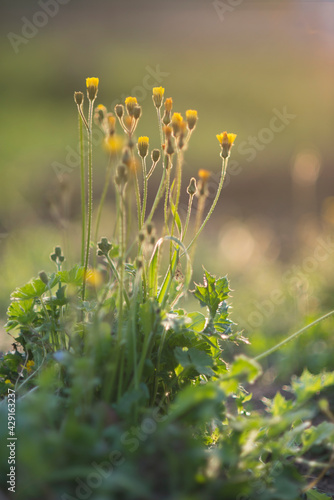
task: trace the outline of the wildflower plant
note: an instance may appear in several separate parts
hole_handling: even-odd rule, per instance
[[[159,147],[152,149],[149,137],[135,135],[143,111],[135,97],[130,96],[109,111],[102,103],[95,106],[100,79],[94,77],[86,79],[88,110],[86,114],[83,92],[75,92],[74,99],[78,111],[81,160],[81,189],[82,227],[80,264],[68,269],[61,248],[56,246],[50,257],[55,268],[53,273],[40,272],[39,276],[12,293],[6,328],[21,348],[5,355],[0,365],[0,390],[3,398],[11,386],[22,399],[22,485],[17,498],[61,498],[74,489],[73,483],[91,472],[87,464],[101,463],[107,481],[96,487],[101,498],[179,498],[180,491],[186,498],[244,498],[294,500],[316,487],[317,480],[305,484],[292,464],[301,463],[313,470],[315,464],[307,457],[314,443],[321,447],[322,459],[317,461],[320,470],[326,459],[333,463],[334,420],[325,400],[318,408],[329,420],[324,427],[303,425],[301,419],[311,419],[317,414],[312,399],[317,392],[334,384],[333,374],[312,375],[306,372],[291,384],[294,401],[287,401],[279,393],[272,401],[266,400],[268,415],[250,414],[247,406],[252,396],[246,388],[261,375],[260,360],[303,332],[304,328],[253,360],[241,354],[230,361],[226,354],[228,344],[248,343],[241,332],[235,332],[229,314],[229,283],[226,277],[217,278],[204,269],[203,283],[193,285],[192,294],[205,312],[188,312],[180,307],[180,300],[191,287],[192,261],[197,241],[218,203],[236,134],[224,132],[217,135],[221,150],[220,179],[211,205],[205,214],[210,172],[203,169],[184,183],[184,157],[199,119],[197,111],[173,112],[173,101],[161,86],[152,89],[152,101],[156,110],[160,141]],[[92,137],[93,123],[103,131],[108,158],[104,188],[95,213],[93,209],[93,158]],[[100,234],[100,220],[111,181],[116,204],[115,224],[107,234]],[[106,461],[115,448],[126,463],[126,472],[132,481],[125,481],[123,472]],[[154,422],[156,433],[148,432],[134,442],[131,432],[146,419]],[[147,202],[151,176],[158,177],[158,188],[149,206]],[[188,207],[184,218],[179,210],[182,192],[188,194]],[[163,225],[155,222],[159,206],[163,214]],[[29,451],[33,447],[37,464],[31,463]],[[194,197],[199,198],[195,217],[192,209]],[[331,315],[333,311],[314,322],[311,326]],[[233,398],[235,410],[229,409]]]

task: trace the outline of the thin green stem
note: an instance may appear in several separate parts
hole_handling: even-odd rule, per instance
[[[146,163],[146,159],[142,157],[142,161],[143,181],[143,198],[142,207],[141,222],[141,226],[145,225],[144,224],[146,211],[147,199],[147,192],[148,180]]]
[[[222,164],[222,168],[221,175],[216,195],[209,211],[205,219],[193,238],[189,244],[187,248],[188,251],[194,243],[195,243],[211,216],[217,204],[223,185],[226,173],[227,166],[228,162],[228,158],[224,158]]]
[[[84,156],[83,133],[82,119],[79,113],[78,115],[79,125],[79,143],[80,151],[81,185],[81,205],[82,227],[81,250],[81,266],[84,266],[85,246],[85,239],[86,217],[86,202],[85,183],[85,179]]]
[[[333,310],[319,318],[308,325],[299,330],[288,337],[263,353],[254,358],[257,361],[261,359],[263,359],[279,349],[285,345],[289,342],[297,337],[306,331],[310,328],[321,322],[327,318],[333,315],[334,315],[334,310]]]
[[[101,217],[104,204],[109,185],[110,181],[110,174],[112,165],[111,162],[111,155],[109,158],[108,165],[106,171],[104,186],[100,201],[96,218],[96,222],[95,233],[94,241],[97,247],[98,234]],[[96,252],[94,255],[94,267],[96,267]]]
[[[93,180],[92,157],[92,119],[93,105],[93,101],[89,100],[89,118],[88,122],[89,126],[88,137],[88,219],[87,230],[86,251],[84,269],[83,285],[82,296],[82,300],[85,301],[85,295],[87,272],[89,259],[90,247],[91,234],[92,218],[93,190]]]
[[[166,189],[165,193],[164,210],[164,218],[166,234],[169,234],[168,221],[168,199],[170,187],[170,172],[171,168],[169,165],[168,168],[166,180]]]
[[[193,199],[193,195],[189,195],[188,205],[186,219],[181,240],[183,242],[187,232],[189,224],[191,214]]]

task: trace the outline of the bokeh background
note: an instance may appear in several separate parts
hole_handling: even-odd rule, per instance
[[[334,116],[334,2],[297,0],[148,1],[56,0],[1,0],[0,45],[2,77],[0,81],[1,110],[0,133],[0,333],[1,348],[6,349],[11,341],[3,328],[10,292],[43,270],[53,271],[49,255],[57,243],[64,248],[68,266],[73,265],[79,257],[80,221],[79,168],[77,158],[77,114],[72,92],[84,89],[86,76],[100,77],[98,101],[110,109],[128,95],[135,95],[145,111],[138,127],[138,135],[149,135],[151,148],[159,146],[159,140],[150,88],[162,85],[173,99],[175,111],[198,109],[199,122],[186,155],[183,189],[201,167],[213,171],[209,192],[214,192],[220,167],[219,146],[215,135],[225,130],[238,134],[223,195],[199,245],[195,262],[194,279],[200,281],[202,264],[213,273],[229,276],[233,290],[232,318],[250,339],[251,345],[245,349],[248,354],[259,353],[317,316],[333,308],[334,272],[334,181],[333,148]],[[323,367],[333,368],[333,321],[328,320],[268,362],[265,378],[268,382],[300,371],[304,365],[315,371]],[[94,193],[97,198],[102,189],[106,164],[105,152],[98,145],[95,149]],[[101,233],[110,234],[114,199],[110,191],[103,217]],[[158,170],[152,179],[151,189],[160,182]]]

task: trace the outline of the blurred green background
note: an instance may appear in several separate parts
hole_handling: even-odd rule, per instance
[[[184,191],[190,176],[196,176],[199,168],[213,171],[210,192],[214,192],[220,161],[216,134],[226,130],[238,134],[231,160],[230,171],[222,197],[199,245],[193,279],[200,281],[202,264],[212,273],[229,275],[234,292],[232,317],[251,339],[247,353],[258,353],[334,305],[333,243],[334,205],[333,137],[334,125],[334,2],[287,1],[138,1],[66,0],[24,1],[2,0],[0,22],[1,66],[3,76],[0,81],[1,108],[0,201],[0,325],[4,325],[10,292],[42,270],[53,271],[49,256],[56,243],[64,247],[68,266],[73,265],[79,257],[80,214],[79,169],[75,152],[77,148],[77,115],[72,92],[84,89],[86,76],[100,77],[98,101],[110,109],[128,95],[135,95],[144,109],[137,135],[149,135],[151,148],[158,147],[159,142],[150,88],[156,85],[166,87],[166,96],[173,96],[175,111],[198,109],[199,122],[186,155]],[[276,366],[268,365],[267,380],[299,370],[305,363],[314,370],[326,365],[333,368],[333,322],[328,322],[279,353]],[[102,189],[106,163],[105,153],[98,145],[95,149],[94,193],[97,198]],[[101,234],[111,235],[113,200],[111,191],[104,214]],[[1,346],[7,348],[11,340],[2,330]],[[151,189],[160,182],[158,170],[152,178]],[[287,118],[274,120],[281,113]],[[68,173],[59,176],[59,168]]]

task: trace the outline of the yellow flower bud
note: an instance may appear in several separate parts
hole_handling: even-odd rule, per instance
[[[186,119],[188,126],[189,130],[193,130],[196,125],[198,118],[198,114],[196,110],[187,110],[186,113]]]
[[[148,153],[149,143],[149,138],[144,136],[138,138],[138,144],[137,144],[139,155],[143,158],[145,158],[146,157]]]
[[[133,116],[134,110],[134,108],[138,105],[137,100],[135,97],[132,97],[130,96],[125,99],[125,104],[127,111],[130,116]]]
[[[222,158],[228,158],[230,155],[230,151],[234,143],[235,139],[237,135],[233,133],[227,133],[226,131],[222,133],[217,135],[216,136],[221,145],[222,150],[221,154]]]
[[[163,99],[165,89],[162,87],[154,87],[153,90],[153,96],[152,96],[154,104],[158,109],[161,107]]]
[[[89,77],[91,78],[86,78],[87,95],[89,99],[89,100],[94,101],[96,97],[98,92],[99,78],[93,77]]]

